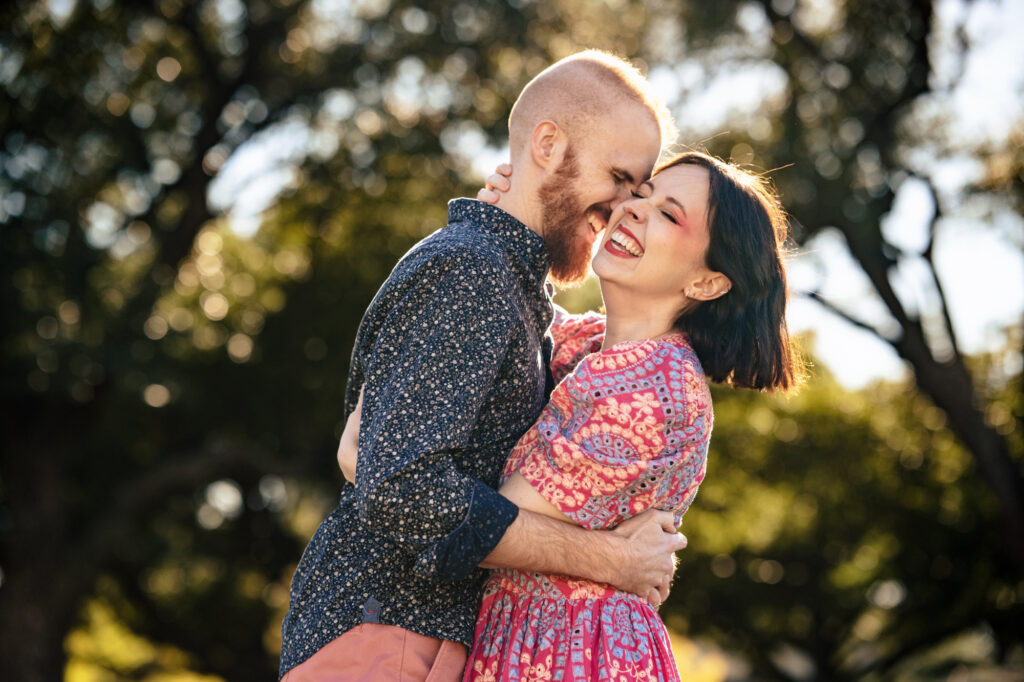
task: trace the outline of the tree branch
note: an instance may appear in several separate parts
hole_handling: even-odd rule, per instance
[[[889,344],[893,344],[894,340],[886,336],[878,329],[872,325],[853,316],[849,313],[843,310],[816,291],[802,292],[808,298],[816,302],[821,305],[827,310],[852,325],[870,333],[879,339]]]
[[[913,175],[925,183],[934,204],[935,210],[929,224],[929,240],[927,246],[922,255],[928,263],[930,274],[938,296],[944,325],[954,356],[958,360],[962,357],[956,333],[953,324],[944,288],[938,275],[935,266],[933,256],[937,225],[942,215],[942,211],[936,189],[930,179],[913,173]]]

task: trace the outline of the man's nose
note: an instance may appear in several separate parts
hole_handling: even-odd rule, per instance
[[[619,204],[632,198],[632,189],[630,186],[623,184],[617,190],[615,196],[610,203],[610,207],[613,211]]]

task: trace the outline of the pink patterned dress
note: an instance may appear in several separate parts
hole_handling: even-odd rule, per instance
[[[561,379],[536,424],[519,441],[506,464],[503,480],[518,471],[541,495],[583,528],[608,529],[650,508],[674,511],[677,526],[703,480],[713,417],[710,393],[696,355],[682,334],[662,339],[621,343],[601,352],[605,321],[600,315],[569,316],[559,311],[551,328],[555,343],[552,365],[556,380]],[[680,680],[665,627],[648,602],[604,584],[562,576],[503,569],[492,572],[486,586],[463,682],[536,680],[587,681]]]

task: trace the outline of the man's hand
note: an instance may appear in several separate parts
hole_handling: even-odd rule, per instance
[[[355,484],[358,455],[358,441],[363,401],[363,391],[361,389],[356,407],[350,415],[340,440],[337,456],[339,466],[346,480]]]
[[[651,510],[623,522],[611,532],[626,540],[625,556],[616,566],[618,578],[610,582],[620,589],[646,598],[651,605],[657,607],[667,599],[676,564],[674,553],[686,547],[687,538],[676,530],[673,516],[670,512]]]
[[[479,565],[483,568],[504,568],[574,576],[606,584],[647,599],[652,606],[659,606],[667,596],[674,569],[674,552],[686,546],[686,538],[676,532],[672,513],[659,511],[649,511],[622,523],[614,530],[589,530],[522,507],[515,520],[506,530],[499,543]]]
[[[496,166],[495,173],[487,177],[484,188],[478,191],[477,199],[484,202],[492,204],[498,204],[503,193],[508,192],[511,186],[510,179],[512,172],[512,166],[507,163],[503,163]]]

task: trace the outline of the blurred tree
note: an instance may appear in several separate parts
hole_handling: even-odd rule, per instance
[[[332,459],[351,338],[372,294],[405,248],[444,222],[444,198],[467,193],[470,163],[488,141],[501,144],[508,107],[527,79],[553,60],[582,47],[600,47],[657,64],[704,65],[708,70],[774,64],[786,83],[764,126],[713,141],[715,151],[768,150],[752,159],[763,167],[795,163],[778,181],[805,239],[827,225],[840,228],[901,328],[890,338],[992,486],[1011,533],[997,540],[986,533],[981,510],[968,546],[991,557],[993,577],[1005,575],[1001,548],[1020,546],[1020,473],[1009,454],[1006,426],[1021,413],[981,394],[941,312],[938,338],[921,315],[905,311],[887,283],[887,270],[902,257],[879,232],[901,177],[928,177],[905,162],[907,149],[918,143],[915,106],[929,94],[929,41],[934,25],[930,3],[836,3],[832,22],[814,23],[812,9],[830,3],[637,1],[461,2],[390,0],[152,0],[19,0],[0,8],[0,239],[3,352],[0,493],[0,656],[4,677],[28,681],[60,678],[67,648],[84,657],[93,649],[66,635],[77,622],[99,628],[108,614],[138,635],[177,651],[124,660],[95,659],[117,676],[136,678],[184,667],[234,680],[273,675],[280,618],[292,566],[340,482]],[[816,591],[821,635],[809,654],[820,670],[852,675],[866,666],[828,658],[852,636],[841,626],[879,576],[864,569]],[[893,565],[893,576],[925,610],[888,609],[879,617],[891,658],[945,631],[926,617],[943,601],[930,576],[909,561]],[[769,641],[774,596],[759,610],[709,591],[734,626],[708,630],[744,652],[766,676],[784,670],[762,655],[799,634]],[[991,169],[977,192],[1021,194],[1020,146],[970,150]],[[852,517],[825,511],[804,529],[845,538],[833,555],[842,558],[861,542],[897,553]],[[958,535],[922,512],[912,530],[925,552],[948,553]],[[754,403],[721,416],[717,436],[734,453],[727,426],[747,434]],[[789,559],[737,541],[734,546],[741,569]],[[959,469],[946,483],[971,511],[987,503]],[[1004,632],[990,600],[971,598],[967,610]],[[939,452],[920,451],[931,467],[956,448],[945,440]],[[816,480],[778,482],[779,492],[815,488]],[[1020,590],[994,598],[1019,610]],[[871,429],[851,420],[857,446]],[[900,630],[903,622],[936,625],[935,630]],[[771,429],[753,451],[774,449]],[[793,459],[806,463],[822,437]],[[261,226],[246,233],[246,214]],[[806,553],[806,534],[792,541]]]
[[[939,21],[935,3],[918,1],[813,3],[789,0],[756,2],[682,3],[679,9],[691,33],[687,61],[704,65],[704,75],[747,69],[779,77],[780,88],[767,92],[766,113],[756,116],[745,133],[712,140],[709,146],[722,155],[765,168],[793,165],[778,174],[778,185],[795,222],[795,238],[801,244],[823,231],[836,228],[872,285],[872,298],[883,305],[875,319],[863,317],[813,290],[809,296],[845,320],[887,342],[912,368],[917,386],[946,414],[951,428],[971,452],[978,471],[997,499],[1003,528],[1000,543],[1024,572],[1024,485],[1020,457],[1012,457],[1007,440],[985,417],[986,406],[959,345],[934,257],[936,234],[945,214],[980,196],[989,214],[1013,210],[1014,195],[1019,208],[1024,156],[1017,131],[994,150],[989,142],[958,130],[950,110],[969,55],[977,48],[966,29],[968,1]],[[921,249],[903,247],[893,234],[915,226],[888,226],[901,187],[913,184],[929,195],[930,215]],[[940,192],[942,162],[969,159],[989,168],[975,183]],[[927,272],[919,295],[900,294],[892,284],[901,272]]]

